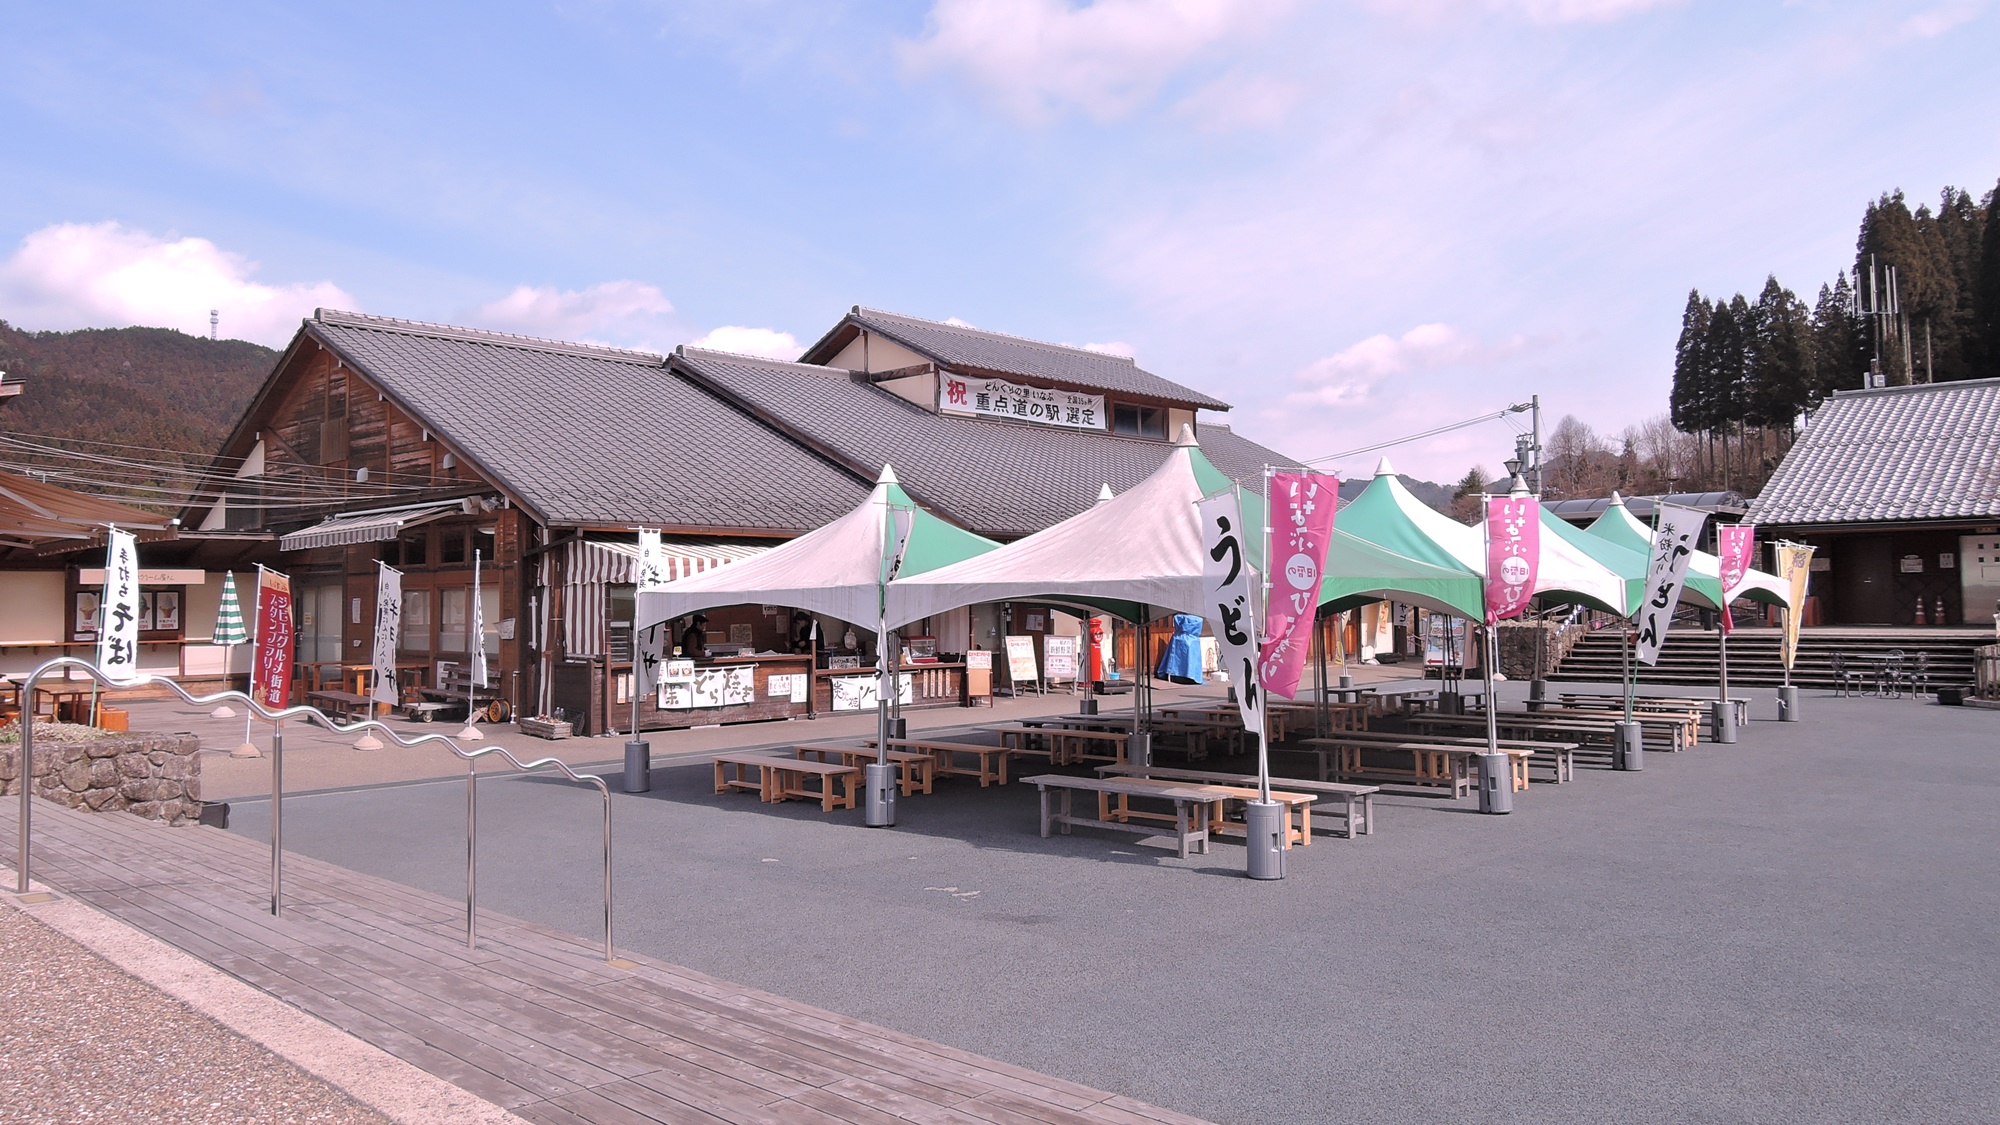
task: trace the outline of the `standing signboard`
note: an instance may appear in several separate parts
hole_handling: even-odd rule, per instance
[[[1004,639],[1009,679],[1017,684],[1031,683],[1039,679],[1033,638],[1025,635],[1008,635]]]
[[[1077,679],[1079,670],[1078,639],[1070,636],[1048,635],[1043,640],[1043,663],[1047,678],[1051,681],[1069,682]]]

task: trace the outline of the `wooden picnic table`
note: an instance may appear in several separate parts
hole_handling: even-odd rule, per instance
[[[857,767],[765,753],[734,752],[715,755],[715,792],[720,793],[740,789],[758,792],[763,802],[772,803],[791,798],[820,800],[824,811],[832,812],[837,807],[853,809],[863,772]]]
[[[1034,754],[1048,757],[1052,765],[1076,764],[1088,760],[1115,762],[1125,762],[1130,735],[1122,731],[1092,730],[1043,725],[1039,720],[1030,719],[1015,723],[981,728],[1000,736],[1002,744],[1017,754]],[[1037,739],[1045,740],[1046,746],[1034,746]]]
[[[1014,752],[1009,747],[921,737],[890,739],[889,744],[893,749],[930,754],[934,760],[935,776],[965,776],[978,778],[981,788],[996,784],[1007,785],[1009,762]],[[957,764],[960,755],[971,755],[976,765],[969,769]],[[876,745],[876,740],[870,739],[864,744],[871,749]]]
[[[937,761],[931,753],[891,748],[884,754],[871,745],[866,746],[826,742],[796,744],[793,748],[796,757],[822,761],[837,761],[841,764],[858,768],[877,761],[884,756],[897,767],[899,792],[905,797],[933,792]]]
[[[345,723],[353,721],[354,713],[358,710],[362,718],[372,718],[379,702],[368,696],[340,690],[321,690],[308,693],[308,698],[319,711],[331,713],[339,722]]]
[[[1507,732],[1556,733],[1576,736],[1579,741],[1599,742],[1608,747],[1616,742],[1615,722],[1622,721],[1622,713],[1569,711],[1559,710],[1501,712],[1496,717],[1496,728]],[[1670,753],[1689,748],[1694,744],[1695,730],[1684,718],[1655,714],[1635,716],[1647,745]],[[1480,715],[1457,716],[1419,716],[1410,720],[1411,727],[1426,730],[1441,727],[1484,731],[1485,719]]]
[[[1701,712],[1691,710],[1634,709],[1632,721],[1639,723],[1647,735],[1665,735],[1665,750],[1675,752],[1692,748],[1698,741],[1702,718]],[[1624,721],[1623,708],[1601,707],[1553,707],[1525,713],[1560,719],[1568,718],[1592,721]]]
[[[1077,816],[1073,811],[1072,798],[1077,791],[1099,794],[1101,812],[1107,795],[1123,796],[1129,809],[1130,798],[1166,800],[1174,805],[1173,832],[1180,858],[1186,859],[1192,849],[1207,854],[1209,837],[1206,807],[1212,798],[1195,786],[1156,787],[1125,778],[1096,778],[1055,774],[1046,774],[1023,778],[1024,782],[1036,785],[1039,791],[1041,836],[1047,839],[1055,827],[1067,836],[1074,825],[1151,835],[1161,830],[1149,823],[1142,825],[1102,816],[1095,818]]]
[[[1634,710],[1696,711],[1704,721],[1712,720],[1712,706],[1719,701],[1713,698],[1651,696],[1639,695],[1634,697]],[[1558,698],[1567,705],[1610,707],[1622,712],[1624,700],[1623,694],[1570,692],[1561,694]],[[1748,697],[1732,697],[1729,701],[1740,724],[1749,722],[1751,701]]]
[[[1340,817],[1339,833],[1350,838],[1356,835],[1372,835],[1374,831],[1373,795],[1380,790],[1377,786],[1317,781],[1285,777],[1272,779],[1273,783],[1289,791],[1305,792],[1332,798]],[[1097,773],[1101,776],[1128,776],[1254,788],[1256,778],[1242,774],[1125,764],[1098,766]],[[1335,831],[1329,818],[1323,815],[1319,822],[1330,832]]]

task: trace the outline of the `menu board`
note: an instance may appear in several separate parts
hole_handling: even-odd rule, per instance
[[[678,681],[663,679],[658,687],[657,708],[664,710],[679,710],[743,705],[755,702],[755,665],[740,665],[723,668],[705,668],[693,670],[691,679]]]
[[[1031,682],[1039,679],[1033,637],[1010,635],[1004,638],[1009,676],[1014,682]]]
[[[1043,642],[1044,667],[1048,678],[1053,681],[1074,681],[1078,676],[1078,638],[1066,636],[1046,636]]]

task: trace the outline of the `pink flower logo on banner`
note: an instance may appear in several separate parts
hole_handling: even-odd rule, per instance
[[[1743,525],[1717,525],[1719,575],[1724,597],[1721,620],[1724,633],[1733,631],[1734,624],[1728,605],[1740,587],[1749,569],[1754,553],[1754,527]]]
[[[1487,622],[1491,623],[1520,615],[1526,610],[1534,592],[1539,556],[1539,503],[1534,497],[1493,497],[1488,500],[1486,524],[1487,536],[1487,571],[1486,594]]]
[[[1266,693],[1294,698],[1310,646],[1311,626],[1316,617],[1323,571],[1337,506],[1338,479],[1332,475],[1309,473],[1278,473],[1270,479],[1270,556],[1275,560],[1265,625],[1266,636],[1259,653],[1259,677]]]

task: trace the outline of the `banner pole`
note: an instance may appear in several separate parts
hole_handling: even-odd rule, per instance
[[[1262,600],[1260,625],[1267,628],[1269,623],[1269,604],[1273,563],[1273,534],[1270,499],[1273,471],[1273,467],[1266,463],[1263,473],[1264,495],[1263,513],[1264,547],[1263,565],[1261,569]],[[1259,801],[1267,804],[1271,801],[1269,769],[1269,700],[1264,695],[1261,681],[1255,688],[1258,693],[1259,744],[1258,757]],[[1259,627],[1252,635],[1262,641],[1264,629]],[[1262,679],[1260,667],[1258,679]]]

